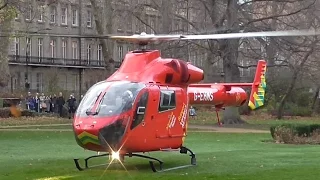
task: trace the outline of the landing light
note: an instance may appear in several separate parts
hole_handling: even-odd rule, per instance
[[[114,160],[117,159],[115,160],[120,160],[120,158],[119,151],[115,152],[113,151],[111,156],[113,161]]]

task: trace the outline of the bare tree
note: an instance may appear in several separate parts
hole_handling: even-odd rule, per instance
[[[9,36],[3,35],[1,35],[0,38],[0,70],[2,74],[1,73],[0,80],[0,85],[1,89],[2,89],[8,85],[10,79],[10,75],[8,63],[8,50],[10,42]],[[10,32],[12,24],[11,21],[15,15],[15,9],[10,5],[9,5],[8,1],[0,1],[1,2],[0,9],[0,34],[4,34],[4,32]]]
[[[303,21],[301,18],[296,18],[302,16],[311,8],[315,1],[306,1],[302,2],[298,0],[288,1],[243,1],[242,3],[236,0],[220,1],[198,0],[194,0],[203,6],[203,13],[208,15],[204,19],[210,19],[204,23],[211,23],[208,25],[201,25],[204,27],[213,29],[213,32],[220,32],[224,33],[235,32],[273,30],[293,28],[299,28]],[[260,46],[264,46],[267,51],[267,56],[265,57],[271,66],[274,66],[276,58],[280,53],[276,51],[280,38],[256,38],[258,42],[253,39],[227,40],[212,40],[208,41],[208,67],[212,68],[212,66],[220,57],[223,61],[224,82],[235,82],[240,80],[240,76],[238,59],[240,54],[244,57],[252,56],[252,53],[255,53],[255,57],[260,59],[264,56]],[[244,122],[241,119],[237,108],[226,108],[223,119],[223,123],[240,123]],[[244,41],[249,42],[245,51],[241,51],[240,47]],[[252,50],[248,51],[250,45],[252,45]],[[289,27],[290,23],[293,27]]]
[[[4,9],[8,4],[8,0],[1,0],[0,3],[0,10]]]
[[[113,6],[112,0],[105,0],[101,1],[97,0],[90,0],[93,10],[96,28],[97,32],[99,35],[112,34],[113,32],[113,27],[115,15],[114,4]],[[102,46],[102,50],[105,63],[107,76],[110,76],[114,71],[115,67],[115,63],[113,57],[113,50],[114,46],[113,45],[114,43],[109,40],[99,39],[101,40],[99,40]]]
[[[276,68],[269,68],[268,79],[269,95],[273,94],[279,104],[277,115],[278,119],[282,118],[284,106],[287,100],[291,95],[296,86],[296,82],[303,77],[303,70],[313,56],[316,51],[314,50],[315,42],[310,40],[298,41],[300,39],[294,38],[271,37],[267,38],[256,38],[264,48],[264,52],[259,53],[265,53],[265,57],[268,61],[268,66]],[[242,22],[247,30],[271,30],[317,28],[315,25],[315,17],[317,17],[316,1],[312,0],[300,1],[296,0],[291,2],[279,1],[271,1],[254,3],[254,8],[250,12],[255,16],[249,16],[248,13],[242,12],[243,17]],[[292,75],[285,81],[281,81],[280,77],[287,71]],[[282,85],[277,85],[280,81]],[[279,90],[280,86],[283,90]]]

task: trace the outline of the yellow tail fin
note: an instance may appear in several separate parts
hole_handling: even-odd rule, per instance
[[[267,67],[266,65],[266,61],[264,60],[259,60],[256,70],[255,78],[254,79],[251,92],[248,106],[253,110],[258,108],[264,105],[265,94],[266,86],[266,81],[265,76]]]

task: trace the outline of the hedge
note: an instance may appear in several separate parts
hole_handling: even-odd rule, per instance
[[[279,143],[298,144],[320,144],[320,124],[300,125],[302,124],[284,124],[280,125],[275,125],[270,127],[270,132],[272,137],[275,141]]]
[[[0,118],[6,118],[13,117],[12,113],[11,112],[10,108],[6,108],[8,107],[4,108],[0,108]],[[36,116],[36,113],[32,111],[26,110],[21,110],[21,114],[19,115],[27,117],[32,117]]]

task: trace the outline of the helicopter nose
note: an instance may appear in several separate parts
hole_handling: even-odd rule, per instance
[[[115,121],[115,122],[104,127],[99,130],[99,134],[98,138],[101,145],[102,146],[109,151],[117,151],[121,146],[122,139],[124,135],[126,129],[124,125],[119,121]]]

